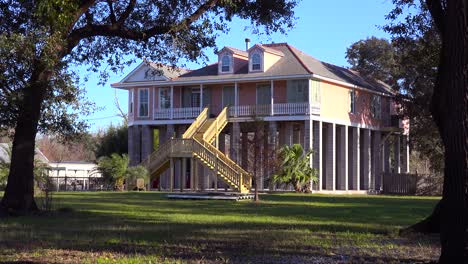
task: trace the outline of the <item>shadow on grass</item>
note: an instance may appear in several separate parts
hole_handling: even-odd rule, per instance
[[[155,255],[178,259],[202,259],[213,260],[226,259],[242,261],[252,256],[335,256],[338,249],[343,255],[363,257],[367,259],[375,258],[373,249],[381,250],[397,244],[404,244],[409,247],[437,247],[436,240],[420,237],[413,239],[406,239],[395,235],[393,229],[402,223],[401,215],[408,215],[411,210],[403,201],[395,201],[386,204],[377,199],[339,197],[270,195],[263,196],[264,203],[258,205],[248,202],[202,201],[170,201],[165,199],[162,193],[110,193],[76,194],[67,193],[58,195],[62,205],[72,207],[79,211],[67,213],[60,213],[47,217],[39,217],[35,216],[11,218],[0,221],[0,247],[13,248],[23,251],[46,248],[91,252],[108,251],[129,254]],[[398,261],[414,261],[413,256],[378,257],[385,262]],[[424,208],[430,211],[431,205],[417,202],[413,206]],[[357,253],[355,248],[369,248]]]

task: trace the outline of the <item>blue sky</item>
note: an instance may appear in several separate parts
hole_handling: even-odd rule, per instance
[[[222,34],[217,41],[218,48],[229,46],[244,49],[245,45],[244,39],[247,37],[251,39],[251,46],[257,43],[286,42],[312,56],[326,62],[341,66],[347,66],[345,55],[346,49],[354,42],[372,36],[388,38],[390,36],[377,27],[387,23],[384,16],[393,8],[391,0],[361,0],[357,1],[339,0],[302,0],[295,10],[297,19],[295,28],[286,35],[276,34],[269,36],[257,36],[250,33],[248,21],[235,20],[230,24],[231,29],[228,34]],[[102,109],[89,116],[81,117],[89,122],[91,133],[106,127],[111,123],[117,124],[122,122],[121,118],[116,116],[118,112],[115,103],[115,92],[123,110],[127,112],[127,92],[120,90],[114,91],[110,84],[119,81],[138,64],[125,68],[124,72],[116,74],[112,73],[104,86],[98,84],[98,76],[90,73],[85,73],[88,77],[88,81],[81,84],[86,90],[88,98],[93,101]],[[210,56],[209,63],[216,62],[216,55],[210,50],[206,52]],[[202,65],[192,64],[187,64],[188,68],[196,68]]]

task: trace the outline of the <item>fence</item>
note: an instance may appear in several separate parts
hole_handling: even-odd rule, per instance
[[[428,175],[399,173],[383,173],[383,193],[386,194],[413,195],[441,195],[442,191],[442,177],[435,175]]]

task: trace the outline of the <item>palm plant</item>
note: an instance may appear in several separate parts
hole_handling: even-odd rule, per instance
[[[112,153],[110,157],[108,156],[101,157],[98,162],[98,170],[101,172],[104,179],[107,182],[114,185],[114,189],[119,190],[123,190],[123,185],[127,170],[129,159],[127,154],[120,155],[116,153]]]
[[[148,171],[144,166],[139,165],[137,166],[127,168],[127,170],[125,174],[125,177],[127,184],[131,187],[127,189],[132,190],[136,188],[139,189],[140,187],[136,184],[138,179],[143,179],[145,183],[148,183],[150,179]]]
[[[312,150],[305,152],[303,148],[300,144],[295,144],[291,146],[286,145],[282,147],[279,154],[279,158],[281,159],[281,163],[279,171],[273,175],[273,182],[287,184],[291,184],[294,188],[297,193],[303,190],[303,187],[312,181],[315,182],[317,181],[317,174],[316,169],[311,168],[310,163],[310,159],[313,152]]]

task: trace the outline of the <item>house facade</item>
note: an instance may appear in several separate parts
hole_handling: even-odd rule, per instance
[[[249,181],[243,188],[250,189],[253,171],[259,187],[263,189],[281,188],[270,183],[268,179],[275,169],[271,162],[276,150],[283,145],[300,144],[307,150],[314,150],[310,165],[318,170],[319,180],[313,189],[324,192],[367,192],[382,189],[382,172],[407,172],[409,167],[408,152],[408,124],[398,118],[393,91],[384,83],[362,77],[357,72],[320,61],[285,43],[257,44],[245,50],[225,47],[218,54],[218,62],[195,70],[175,69],[151,63],[142,63],[119,83],[114,83],[111,87],[129,90],[129,154],[131,166],[146,162],[154,176],[152,187],[162,189],[184,189],[201,190],[226,188]],[[154,149],[154,134],[157,130],[160,149]],[[225,176],[241,170],[243,176]],[[246,179],[244,170],[251,173]],[[171,144],[164,143],[173,140]]]

